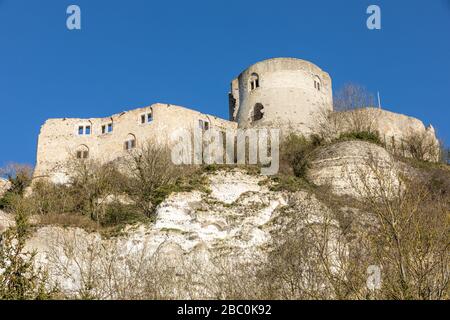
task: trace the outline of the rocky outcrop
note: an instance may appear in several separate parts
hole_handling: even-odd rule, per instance
[[[363,214],[350,207],[346,208],[340,218],[333,214],[343,208],[329,208],[322,198],[313,191],[275,191],[271,187],[275,180],[236,169],[218,171],[207,175],[209,192],[193,191],[173,194],[158,206],[155,219],[152,223],[127,226],[122,235],[112,238],[106,238],[97,233],[90,233],[78,228],[65,228],[50,226],[38,228],[27,244],[27,249],[37,251],[37,266],[43,267],[48,273],[50,279],[56,283],[67,297],[76,297],[85,294],[85,287],[93,288],[88,294],[100,299],[134,299],[136,292],[146,292],[145,298],[149,298],[148,292],[155,286],[155,293],[150,298],[205,299],[217,298],[220,293],[223,279],[235,275],[243,265],[258,265],[271,258],[286,239],[304,239],[309,243],[317,244],[316,238],[324,234],[319,228],[326,225],[328,238],[326,247],[331,260],[330,269],[334,273],[333,265],[338,263],[337,252],[347,254],[347,247],[336,248],[337,240],[344,233],[341,223],[349,216],[361,218]],[[397,165],[388,152],[377,145],[361,141],[348,141],[316,149],[309,173],[310,180],[317,185],[329,185],[332,193],[359,197],[378,191],[377,178],[381,175],[387,177],[393,187],[398,187]],[[0,214],[0,225],[7,226],[12,220],[9,216]],[[189,286],[182,286],[183,280],[188,279]],[[373,223],[362,219],[364,225]],[[234,280],[226,279],[227,283]]]
[[[159,264],[163,262],[165,268],[174,267],[178,276],[189,271],[186,261],[190,261],[190,267],[195,265],[204,270],[199,274],[207,274],[213,265],[204,261],[212,261],[218,257],[232,256],[239,260],[251,261],[256,256],[262,256],[271,242],[271,233],[270,222],[278,215],[280,208],[287,206],[288,197],[286,193],[270,191],[267,185],[260,184],[265,178],[261,176],[251,176],[240,171],[221,171],[209,177],[211,193],[204,193],[197,191],[173,194],[157,208],[156,220],[153,224],[130,227],[126,230],[126,235],[113,239],[103,239],[99,234],[90,234],[80,229],[65,229],[58,227],[45,227],[38,230],[28,244],[28,248],[39,251],[38,260],[41,266],[45,266],[53,279],[68,293],[74,293],[82,289],[87,270],[95,270],[97,277],[107,273],[106,266],[111,267],[112,260],[119,263],[113,266],[122,272],[127,272],[127,262],[136,259],[147,259]]]
[[[5,179],[1,178],[0,179],[0,199],[4,194],[5,192],[11,188],[11,185],[9,181]]]
[[[106,299],[122,297],[131,298],[125,291],[134,291],[155,277],[155,282],[158,286],[189,277],[191,283],[199,283],[198,289],[187,288],[175,293],[169,286],[164,297],[183,298],[215,298],[219,288],[214,289],[208,279],[216,275],[224,276],[224,264],[257,263],[264,260],[277,242],[282,240],[287,233],[294,234],[306,226],[320,224],[328,210],[313,194],[303,191],[293,193],[270,190],[270,180],[262,176],[251,175],[238,170],[217,172],[208,176],[210,193],[196,191],[173,194],[158,207],[155,221],[150,224],[142,224],[128,227],[122,236],[108,239],[96,233],[89,233],[81,229],[50,226],[39,228],[27,244],[27,248],[38,252],[37,259],[38,265],[45,268],[53,281],[57,283],[63,292],[69,296],[79,296],[88,281],[94,281],[95,292],[90,292],[97,297]],[[123,291],[116,289],[119,285],[124,287]],[[159,287],[158,292],[165,291]],[[158,272],[165,270],[164,275]]]
[[[317,185],[321,186],[325,185],[329,186],[332,192],[338,195],[347,195],[359,198],[369,195],[376,194],[380,189],[380,183],[384,183],[389,186],[388,192],[392,194],[400,186],[397,166],[391,155],[383,148],[374,144],[362,141],[347,141],[320,148],[314,155],[308,175],[310,181]]]
[[[0,234],[4,232],[5,230],[14,225],[14,220],[12,216],[0,210]]]

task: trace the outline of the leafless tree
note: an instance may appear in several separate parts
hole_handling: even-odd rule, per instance
[[[356,84],[349,83],[344,85],[341,89],[336,92],[333,98],[334,110],[337,111],[345,111],[371,107],[375,107],[375,99],[373,94],[369,92],[366,88],[360,85]]]
[[[366,212],[373,214],[376,222],[376,228],[375,232],[368,233],[367,250],[370,254],[374,262],[382,268],[383,284],[377,296],[386,299],[448,299],[449,291],[450,269],[448,250],[450,243],[450,226],[448,218],[449,202],[448,193],[435,192],[435,190],[422,181],[409,177],[400,176],[400,183],[393,181],[399,178],[386,173],[373,158],[368,158],[365,165],[359,173],[360,184],[358,189],[365,205]]]
[[[416,132],[408,134],[403,141],[403,147],[407,150],[403,150],[407,156],[408,155],[415,159],[423,161],[430,161],[437,162],[440,157],[440,146],[433,136],[428,133],[429,132],[423,131],[425,132]]]
[[[149,141],[141,148],[130,152],[123,160],[122,169],[128,177],[126,187],[127,194],[130,196],[145,215],[150,216],[153,212],[156,206],[164,198],[166,189],[175,183],[182,175],[186,174],[180,167],[173,164],[171,158],[170,147]]]

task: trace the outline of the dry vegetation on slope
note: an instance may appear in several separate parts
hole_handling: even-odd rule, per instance
[[[67,185],[54,186],[44,182],[34,182],[33,194],[26,194],[30,182],[30,171],[24,167],[9,168],[12,187],[2,198],[0,205],[15,219],[15,225],[2,234],[0,253],[0,299],[70,298],[95,299],[175,299],[179,298],[248,299],[448,299],[450,272],[449,255],[450,233],[450,171],[448,165],[431,163],[418,159],[407,159],[389,154],[372,131],[346,132],[336,137],[314,136],[310,139],[292,135],[283,142],[281,170],[276,177],[266,178],[257,174],[257,168],[231,168],[210,166],[203,168],[171,167],[166,148],[144,149],[130,156],[125,163],[102,165],[86,161],[71,163],[72,179]],[[369,266],[375,266],[381,269],[381,286],[371,291],[367,286]],[[0,213],[0,223],[7,221],[9,216]]]

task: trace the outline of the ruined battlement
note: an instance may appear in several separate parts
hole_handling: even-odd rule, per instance
[[[34,177],[49,177],[56,182],[64,175],[61,171],[66,163],[71,157],[95,159],[104,163],[114,160],[124,155],[130,150],[138,147],[150,140],[157,142],[167,142],[175,131],[181,128],[189,130],[200,126],[204,129],[215,128],[219,130],[235,129],[238,124],[179,106],[158,103],[149,106],[113,115],[109,117],[82,119],[74,118],[48,119],[41,128],[38,140],[37,161]]]
[[[150,140],[156,143],[170,143],[171,137],[178,129],[216,129],[222,131],[241,129],[269,127],[308,135],[320,130],[320,119],[324,113],[333,111],[332,82],[330,75],[311,62],[293,58],[275,58],[259,62],[244,70],[236,79],[232,80],[229,96],[230,121],[180,106],[159,103],[103,118],[75,119],[48,119],[41,129],[38,142],[37,161],[34,177],[49,177],[54,183],[64,179],[63,167],[71,157],[82,159],[93,159],[106,163],[122,157],[129,151],[142,145]],[[384,140],[386,146],[395,149],[402,148],[403,141],[412,133],[421,135],[438,144],[433,127],[426,128],[420,120],[380,109],[368,108],[354,111],[356,121],[368,121]],[[354,130],[356,123],[349,122],[342,124],[340,129]],[[347,112],[334,112],[335,119],[349,118]]]

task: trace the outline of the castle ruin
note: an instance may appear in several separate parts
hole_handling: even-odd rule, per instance
[[[158,103],[150,106],[120,113],[104,118],[78,119],[68,118],[47,120],[41,128],[38,140],[37,161],[34,176],[49,178],[54,182],[61,182],[65,181],[64,166],[71,157],[82,159],[93,159],[106,163],[119,158],[148,140],[164,142],[168,142],[173,132],[181,128],[190,130],[196,128],[204,130],[216,129],[223,131],[242,129],[267,127],[293,131],[306,135],[314,134],[320,125],[318,120],[323,112],[333,110],[332,81],[330,75],[311,62],[293,58],[275,58],[262,61],[252,65],[231,82],[231,90],[229,94],[229,107],[230,119],[226,120],[179,106]],[[383,110],[367,108],[368,112],[376,114],[373,126],[386,141],[400,141],[412,132],[423,133],[437,141],[432,127],[426,128],[420,120]]]

